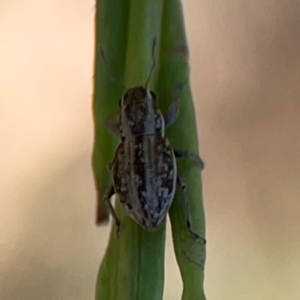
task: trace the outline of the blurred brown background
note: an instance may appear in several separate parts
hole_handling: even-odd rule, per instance
[[[207,166],[203,174],[207,227],[208,251],[205,286],[208,300],[280,300],[285,299],[298,300],[300,292],[300,207],[299,203],[300,189],[299,178],[300,168],[300,83],[300,1],[263,0],[259,1],[197,0],[185,0],[184,5],[191,60],[191,78],[198,118],[201,153]],[[80,0],[66,1],[15,0],[0,2],[0,154],[1,170],[0,177],[0,300],[30,300],[45,299],[74,300],[93,299],[96,274],[107,243],[109,227],[95,228],[94,221],[95,191],[90,163],[93,135],[91,108],[92,83],[94,2]],[[180,277],[169,238],[167,250],[165,299],[180,299],[181,287]]]

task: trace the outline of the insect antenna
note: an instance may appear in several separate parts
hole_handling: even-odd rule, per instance
[[[155,54],[155,50],[157,38],[156,36],[153,40],[152,49],[152,66],[150,72],[150,73],[147,80],[145,84],[145,88],[147,88],[147,86],[151,78],[151,76],[156,65]]]
[[[122,87],[125,91],[127,89],[122,82],[113,75],[110,68],[107,60],[105,54],[103,47],[100,44],[98,49],[105,65],[105,69],[108,76],[110,80]]]

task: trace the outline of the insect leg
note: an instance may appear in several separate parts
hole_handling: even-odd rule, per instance
[[[175,98],[175,99],[170,105],[165,115],[164,116],[165,126],[167,127],[173,124],[176,120],[178,116],[179,112],[179,104],[177,98]]]
[[[186,189],[186,185],[182,177],[178,176],[177,177],[177,183],[180,187],[183,193],[183,198],[185,209],[186,218],[187,226],[188,230],[193,237],[193,238],[202,240],[204,244],[206,244],[206,240],[205,239],[201,237],[191,229],[190,212],[189,205],[187,197]]]
[[[181,158],[184,157],[188,157],[192,159],[198,164],[202,171],[204,168],[204,163],[202,159],[196,154],[190,151],[185,150],[181,150],[175,149],[177,150],[174,150],[175,157]]]
[[[179,92],[183,89],[186,84],[186,82],[182,83],[177,85],[172,93],[172,102],[168,108],[166,113],[164,116],[165,126],[167,127],[173,124],[176,120],[179,114],[179,105],[178,96]]]
[[[117,136],[119,136],[120,135],[119,130],[119,122],[116,122],[115,120],[116,116],[119,116],[120,112],[119,110],[115,112],[107,118],[105,124],[108,130],[113,134]]]
[[[113,206],[111,202],[110,201],[111,197],[115,194],[115,190],[113,184],[110,184],[110,185],[107,190],[104,196],[105,201],[107,204],[110,212],[115,222],[117,229],[117,235],[119,238],[120,224],[121,224],[119,218],[117,216]]]

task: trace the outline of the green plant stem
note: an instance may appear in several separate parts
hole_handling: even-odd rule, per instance
[[[111,180],[106,166],[113,160],[117,139],[108,133],[104,125],[106,118],[116,110],[118,102],[124,92],[121,86],[111,80],[108,75],[103,60],[97,53],[98,43],[103,46],[108,64],[112,74],[128,88],[139,85],[144,85],[149,75],[152,63],[152,41],[156,35],[158,43],[155,52],[157,66],[151,78],[149,86],[157,94],[160,107],[164,110],[172,101],[172,94],[179,84],[188,83],[178,94],[180,101],[180,115],[178,121],[168,130],[167,135],[174,147],[185,145],[185,149],[197,151],[197,134],[191,94],[188,84],[189,71],[187,61],[187,49],[180,0],[100,0],[96,6],[96,52],[93,107],[95,127],[95,139],[93,157],[93,167],[98,195],[98,206],[99,222],[107,220],[107,213],[103,200],[103,195]],[[96,293],[96,300],[116,299],[127,300],[161,300],[163,296],[164,272],[165,221],[156,232],[147,232],[139,227],[125,212],[118,201],[116,201],[116,212],[121,222],[120,238],[116,237],[116,228],[113,224],[108,246],[98,274]],[[179,190],[170,211],[175,251],[184,284],[183,299],[205,299],[203,288],[203,270],[205,255],[205,246],[191,239],[186,229],[186,222],[181,194]],[[192,164],[183,159],[178,168],[181,176],[183,174],[188,185],[188,193],[192,214],[192,229],[204,236],[204,216],[201,197],[201,178],[198,168],[190,168]]]
[[[103,199],[103,196],[111,180],[107,167],[112,160],[117,143],[117,139],[110,134],[105,126],[106,118],[116,110],[116,104],[123,91],[122,86],[115,83],[109,76],[109,71],[118,79],[122,82],[125,70],[125,59],[126,55],[128,19],[130,0],[106,0],[104,1],[97,1],[96,5],[95,26],[95,59],[93,109],[95,131],[92,163],[97,191],[97,213],[99,223],[107,221],[108,217],[108,212]],[[110,70],[106,68],[102,58],[99,54],[99,46],[103,47]]]
[[[184,23],[181,2],[178,0],[165,0],[161,38],[161,70],[159,79],[160,87],[160,97],[166,97],[165,90],[169,91],[180,83],[187,83],[178,96],[180,105],[180,114],[178,120],[167,132],[167,136],[171,140],[173,148],[186,149],[198,154],[198,145],[196,121],[189,81],[188,50],[184,27]],[[186,218],[181,191],[178,189],[170,211],[170,215],[174,247],[177,261],[180,269],[184,287],[182,298],[184,300],[206,300],[203,287],[205,256],[205,246],[201,240],[196,241],[187,233]],[[178,165],[178,172],[185,180],[187,184],[187,194],[191,213],[192,229],[202,237],[205,237],[205,224],[202,194],[202,186],[200,169],[196,167],[192,161],[187,158],[177,159]]]

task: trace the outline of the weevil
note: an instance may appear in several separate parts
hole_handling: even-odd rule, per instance
[[[173,149],[165,135],[165,127],[170,126],[177,118],[179,107],[176,99],[169,107],[167,113],[163,116],[157,104],[156,94],[147,87],[150,78],[155,65],[155,49],[156,39],[153,39],[152,56],[153,64],[148,78],[144,86],[136,86],[127,90],[120,101],[120,108],[119,123],[114,123],[110,117],[107,121],[108,130],[119,136],[121,141],[115,153],[113,161],[109,166],[113,179],[104,196],[105,200],[117,226],[118,235],[121,223],[110,200],[115,194],[133,220],[147,231],[153,231],[157,229],[165,218],[170,208],[175,194],[176,184],[180,186],[183,192],[188,231],[196,238],[201,238],[191,228],[189,205],[186,195],[186,187],[184,181],[177,173],[177,167],[176,158],[186,156],[196,160],[203,170],[204,165],[199,156],[191,152]],[[101,47],[101,54],[105,62],[104,52]]]

